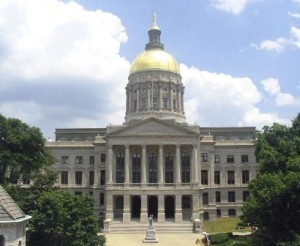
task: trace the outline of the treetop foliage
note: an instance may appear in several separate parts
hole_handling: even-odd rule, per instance
[[[10,118],[6,118],[0,114],[0,184],[12,183],[16,183],[21,179],[29,179],[33,173],[40,170],[44,166],[48,166],[54,163],[54,159],[50,153],[45,147],[45,140],[39,128],[31,127],[18,119]]]

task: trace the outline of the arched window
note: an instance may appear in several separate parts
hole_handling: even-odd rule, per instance
[[[132,183],[141,183],[141,155],[137,153],[134,153],[132,156]]]
[[[168,183],[174,183],[174,157],[172,153],[167,153],[165,156],[165,182]]]
[[[117,153],[116,158],[116,183],[124,183],[124,154],[122,153]]]
[[[182,183],[190,183],[190,157],[189,153],[185,152],[181,155],[181,165],[182,179]]]
[[[149,176],[149,183],[157,183],[157,155],[154,153],[150,153],[148,157]]]

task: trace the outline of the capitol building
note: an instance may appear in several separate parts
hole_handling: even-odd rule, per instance
[[[165,51],[160,39],[161,31],[156,22],[155,17],[148,33],[149,39],[144,51],[132,62],[126,87],[126,109],[124,122],[120,125],[112,125],[102,128],[80,128],[56,129],[56,141],[46,143],[46,147],[51,150],[57,161],[52,167],[60,174],[57,184],[61,189],[68,190],[78,195],[92,195],[95,200],[95,213],[104,219],[105,231],[116,232],[125,228],[137,230],[148,223],[148,217],[152,214],[157,227],[176,231],[176,225],[191,232],[201,228],[201,223],[206,220],[216,220],[220,217],[237,217],[242,214],[241,207],[249,195],[248,182],[256,176],[258,165],[255,155],[255,143],[252,137],[256,127],[205,127],[186,123],[184,103],[185,89],[180,72],[180,68],[174,57]]]

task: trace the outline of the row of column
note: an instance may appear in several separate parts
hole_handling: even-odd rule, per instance
[[[194,144],[192,151],[192,156],[190,156],[191,176],[192,177],[191,182],[198,183],[198,145]],[[113,145],[108,145],[107,148],[107,184],[113,183],[113,166],[115,163],[115,157],[113,149]],[[158,145],[159,147],[158,164],[157,162],[158,168],[158,183],[164,183],[164,166],[163,149],[163,145]],[[175,166],[175,172],[176,176],[175,179],[176,183],[181,183],[181,162],[180,149],[180,145],[176,145]],[[147,153],[146,149],[148,145],[142,145],[141,168],[141,183],[147,183],[146,175]],[[125,168],[124,183],[126,184],[130,183],[129,172],[130,172],[129,168],[130,162],[130,145],[125,145]]]

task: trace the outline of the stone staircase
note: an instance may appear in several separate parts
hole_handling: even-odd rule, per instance
[[[173,222],[161,222],[163,223],[154,222],[153,224],[157,233],[188,233],[192,233],[193,231],[193,222],[191,221],[185,221],[177,223]],[[110,232],[108,233],[131,233],[129,234],[136,233],[146,233],[149,224],[147,223],[133,222],[129,222],[125,223],[118,221],[112,221],[110,224]]]

